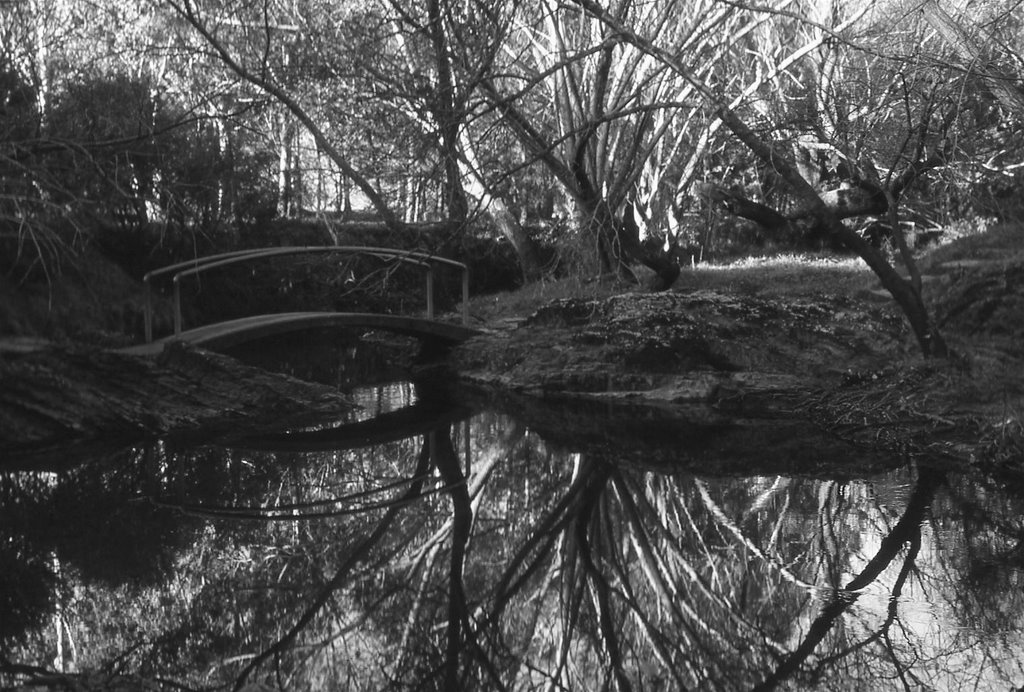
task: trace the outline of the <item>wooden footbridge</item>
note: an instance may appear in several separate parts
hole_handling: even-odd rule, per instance
[[[450,345],[461,342],[480,333],[467,326],[468,312],[469,272],[465,264],[446,258],[425,253],[389,248],[357,246],[303,246],[250,249],[212,255],[170,265],[147,273],[144,277],[146,343],[124,349],[122,352],[138,355],[157,355],[168,342],[179,341],[214,349],[221,349],[266,336],[307,329],[328,327],[391,331],[420,338],[426,344]],[[369,256],[386,261],[391,260],[418,266],[426,271],[426,316],[419,317],[371,313],[322,312],[294,312],[257,315],[184,330],[181,302],[181,281],[211,270],[253,261],[298,254],[344,254]],[[455,268],[462,272],[462,304],[461,325],[438,321],[435,315],[435,270],[442,267]],[[174,334],[158,339],[153,337],[153,284],[155,280],[170,275],[173,287]]]

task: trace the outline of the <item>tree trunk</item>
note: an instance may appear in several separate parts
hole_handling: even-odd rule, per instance
[[[511,244],[519,260],[525,282],[529,283],[541,279],[544,273],[543,263],[536,243],[519,221],[508,208],[503,199],[491,194],[479,172],[475,148],[465,132],[461,138],[463,176],[466,181],[466,191],[477,200],[502,234]]]
[[[519,260],[525,283],[531,283],[544,277],[544,266],[537,244],[500,198],[490,197],[487,212],[501,233],[511,244]]]
[[[555,154],[554,149],[541,133],[497,91],[492,83],[484,81],[481,86],[485,94],[506,118],[508,124],[526,150],[544,164],[576,204],[577,217],[584,236],[593,240],[598,267],[604,271],[612,271],[635,280],[628,264],[631,259],[636,259],[655,271],[657,279],[653,288],[662,289],[670,287],[679,275],[679,267],[668,255],[649,252],[642,247],[636,234],[617,221],[613,209],[592,183],[585,165],[588,142],[593,132],[593,127],[581,135],[572,161],[568,163]]]
[[[621,278],[635,282],[636,278],[629,268],[627,259],[616,239],[616,222],[612,211],[606,201],[595,194],[582,195],[578,190],[573,190],[577,211],[577,222],[584,236],[593,240],[593,247],[598,263],[599,271],[606,273],[614,272]]]
[[[214,113],[214,120],[217,131],[218,151],[218,157],[221,172],[218,176],[217,185],[217,196],[215,203],[214,215],[217,220],[231,219],[234,215],[236,194],[235,185],[235,161],[233,141],[228,121]]]
[[[292,135],[291,118],[286,114],[282,114],[281,126],[279,132],[280,139],[278,147],[277,198],[277,215],[282,218],[286,218],[291,215],[292,207],[292,174],[293,162]]]
[[[640,241],[640,230],[635,218],[635,210],[632,204],[627,204],[618,227],[617,239],[620,245],[626,248],[629,255],[654,271],[655,277],[647,287],[652,290],[660,291],[669,289],[677,280],[681,270],[674,257],[665,252],[651,249]]]
[[[595,238],[602,267],[607,271],[614,271],[621,277],[637,281],[629,265],[630,260],[637,260],[655,272],[655,279],[648,288],[654,290],[665,290],[671,287],[681,273],[678,264],[668,254],[649,251],[639,242],[639,230],[630,210],[617,220],[609,201],[597,191],[585,167],[586,150],[595,128],[591,128],[580,138],[571,168],[576,185],[572,191],[585,216],[585,226],[590,236]]]
[[[448,215],[455,223],[464,224],[468,216],[468,204],[462,185],[458,162],[459,132],[463,116],[463,111],[456,96],[447,42],[440,9],[440,0],[428,0],[428,30],[434,50],[438,84],[431,101],[434,118],[439,130],[442,162],[445,173],[444,200]]]
[[[948,353],[946,344],[931,322],[928,311],[917,286],[900,275],[877,249],[853,230],[841,222],[842,218],[864,214],[877,214],[889,208],[882,192],[883,206],[879,206],[877,193],[870,190],[866,193],[860,188],[850,188],[852,194],[844,197],[846,190],[832,191],[816,195],[818,210],[811,204],[791,217],[786,217],[765,205],[748,200],[725,189],[712,185],[703,185],[698,189],[709,200],[721,203],[733,214],[757,222],[769,230],[778,230],[798,220],[809,220],[840,240],[843,244],[862,258],[879,278],[884,288],[889,291],[908,319],[924,355],[928,356],[945,357]],[[858,202],[865,205],[858,208]]]
[[[753,221],[770,231],[778,230],[786,227],[791,223],[789,219],[770,207],[743,197],[723,187],[708,183],[696,183],[693,187],[694,192],[711,204],[720,204],[731,214]]]

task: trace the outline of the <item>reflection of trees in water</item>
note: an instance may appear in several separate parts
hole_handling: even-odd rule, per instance
[[[577,688],[687,687],[714,684],[720,688],[768,688],[793,677],[805,684],[837,679],[856,686],[887,680],[912,687],[938,680],[946,657],[959,654],[960,642],[941,650],[941,639],[924,641],[903,620],[901,599],[909,580],[920,585],[921,526],[942,476],[922,472],[899,509],[873,505],[868,494],[851,498],[851,486],[824,481],[705,481],[630,472],[595,459],[577,458],[561,491],[542,493],[520,519],[499,570],[465,592],[466,604],[450,602],[463,590],[451,579],[447,595],[422,570],[410,623],[419,617],[419,645],[405,626],[401,662],[393,671],[421,684],[431,670],[438,681],[455,670],[455,651],[461,652],[458,686]],[[870,588],[885,592],[890,600],[881,612],[858,610],[859,593],[875,598]],[[489,548],[476,533],[469,543],[469,564],[492,564]],[[442,622],[448,622],[446,646],[428,636]],[[441,542],[436,532],[425,545],[435,565]],[[859,515],[863,536],[842,526]],[[452,633],[464,631],[464,640],[455,646]],[[928,568],[941,567],[931,553]],[[458,534],[449,523],[449,541]],[[452,554],[452,577],[459,559]]]
[[[194,546],[162,554],[176,569],[161,586],[138,589],[116,609],[113,591],[78,583],[127,617],[120,624],[106,612],[78,613],[78,634],[91,630],[118,631],[117,645],[102,650],[145,677],[170,677],[191,686],[260,681],[287,689],[599,689],[769,689],[778,685],[861,688],[1020,684],[1021,623],[1021,502],[970,480],[926,470],[869,484],[786,478],[709,478],[651,473],[616,465],[598,455],[554,452],[506,418],[484,417],[370,450],[281,454],[204,449],[176,457],[137,459],[135,488],[157,501],[143,505],[189,517]],[[79,664],[96,670],[103,661],[82,650]]]

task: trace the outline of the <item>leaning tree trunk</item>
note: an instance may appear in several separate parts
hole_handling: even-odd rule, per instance
[[[464,130],[460,139],[462,154],[460,158],[465,185],[464,190],[479,202],[481,207],[504,237],[510,242],[518,258],[525,282],[529,284],[544,277],[544,266],[538,245],[515,216],[508,208],[503,198],[490,193],[483,176],[479,172],[475,147]]]
[[[831,232],[863,259],[879,278],[884,288],[888,291],[904,313],[915,335],[923,354],[927,357],[948,357],[948,347],[933,323],[920,291],[912,282],[902,277],[880,252],[857,233],[849,228],[833,215],[829,214],[823,219]]]
[[[500,198],[491,197],[489,203],[487,212],[498,229],[511,244],[519,260],[525,282],[530,283],[540,280],[544,275],[544,264],[541,258],[540,251],[534,238],[527,232]]]
[[[677,57],[625,26],[594,0],[572,0],[578,5],[613,29],[619,39],[629,43],[659,60],[689,83],[714,110],[715,114],[740,142],[744,145],[761,161],[771,166],[778,175],[790,185],[795,196],[808,210],[807,216],[813,218],[848,247],[858,253],[876,274],[905,314],[924,355],[943,357],[948,353],[946,344],[931,322],[920,292],[891,266],[882,254],[841,221],[827,206],[825,202],[814,189],[801,175],[788,154],[752,130],[728,103],[694,74],[692,70]]]
[[[805,202],[804,209],[788,217],[765,205],[755,202],[715,185],[702,184],[695,190],[709,201],[722,204],[731,214],[754,221],[770,231],[778,231],[798,223],[810,224],[832,235],[866,262],[903,311],[925,356],[947,356],[947,346],[932,323],[920,292],[920,280],[916,277],[912,262],[907,261],[911,269],[911,280],[904,279],[880,252],[866,240],[842,222],[843,218],[867,214],[894,213],[895,198],[890,201],[884,191],[865,186],[816,193],[810,188],[798,197]],[[786,166],[775,158],[776,170],[780,171]],[[895,227],[894,232],[900,241],[899,229]],[[901,250],[904,255],[909,251],[902,246]]]

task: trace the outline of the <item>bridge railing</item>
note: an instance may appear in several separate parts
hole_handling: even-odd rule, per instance
[[[180,280],[213,269],[258,259],[288,255],[332,253],[362,254],[384,259],[393,259],[423,267],[426,271],[426,309],[428,319],[435,319],[435,265],[443,265],[460,269],[462,281],[462,325],[468,325],[469,269],[464,263],[427,253],[389,248],[362,246],[299,246],[239,250],[200,257],[159,268],[149,272],[143,276],[145,302],[144,317],[146,343],[153,342],[153,291],[152,286],[154,279],[173,273],[172,279],[174,295],[174,334],[181,335],[183,327]]]

